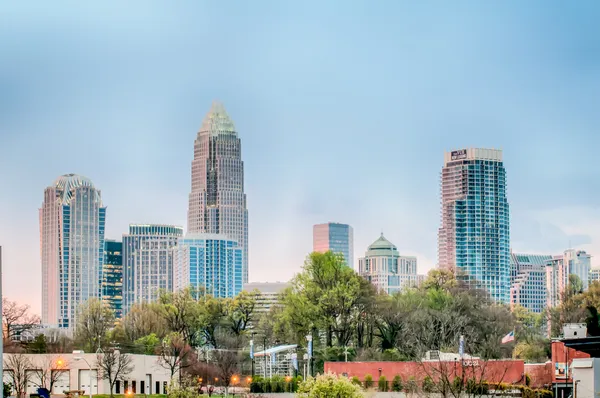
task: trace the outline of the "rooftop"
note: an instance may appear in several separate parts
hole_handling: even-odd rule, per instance
[[[213,135],[218,135],[224,133],[236,135],[234,123],[233,122],[227,113],[222,103],[214,101],[209,111],[203,121],[200,129],[199,134],[206,133]]]

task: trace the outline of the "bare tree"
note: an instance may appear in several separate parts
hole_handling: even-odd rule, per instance
[[[160,338],[163,338],[167,333],[167,327],[165,318],[161,316],[161,309],[159,305],[155,303],[142,303],[140,304],[134,304],[121,321],[121,325],[126,338],[130,341],[134,341],[154,333]]]
[[[87,351],[97,352],[100,349],[107,343],[107,336],[109,331],[114,325],[114,312],[108,308],[98,299],[92,298],[82,304],[78,311],[78,315],[77,324],[75,332],[75,340],[81,345],[85,347]]]
[[[181,371],[181,369],[187,367],[190,363],[189,358],[193,353],[192,349],[186,342],[184,338],[178,333],[172,332],[163,339],[162,346],[160,347],[159,354],[158,364],[164,368],[170,371],[171,380],[173,379],[176,373]],[[181,373],[179,378],[181,379]]]
[[[40,318],[36,315],[30,314],[30,309],[29,305],[20,305],[16,302],[3,298],[2,302],[3,334],[3,338],[6,340],[12,340],[18,333],[26,333],[32,331],[36,326],[40,324]]]
[[[52,392],[54,386],[64,372],[68,372],[68,364],[64,359],[57,355],[44,355],[40,362],[36,363],[36,369],[34,372],[36,379],[32,380],[33,384],[37,385],[38,387],[47,389],[48,391]]]
[[[5,369],[6,369],[14,389],[18,398],[21,397],[25,397],[30,374],[26,371],[31,369],[32,365],[28,357],[23,354],[9,354],[5,363]]]
[[[122,379],[129,375],[133,370],[132,357],[117,350],[113,350],[97,355],[96,365],[98,369],[99,376],[102,380],[106,380],[109,382],[110,390],[110,396],[113,397],[114,386],[117,380]]]
[[[211,352],[212,358],[218,371],[218,374],[227,390],[230,385],[233,377],[238,372],[241,361],[240,354],[237,349],[218,349]]]

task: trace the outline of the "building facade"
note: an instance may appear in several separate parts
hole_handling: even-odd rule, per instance
[[[177,243],[178,239],[183,236],[183,228],[178,226],[149,224],[131,224],[129,228],[129,234],[123,235],[123,310],[125,314],[134,303],[155,302],[161,290],[173,291],[173,248]]]
[[[506,303],[510,303],[510,277],[509,206],[506,195],[506,174],[500,150],[471,148],[454,151],[445,154],[445,160],[441,175],[441,226],[438,233],[438,266],[454,271],[457,277],[473,287],[485,289],[495,301]]]
[[[354,268],[353,235],[353,230],[351,226],[346,224],[334,223],[330,222],[313,226],[313,251],[323,253],[329,251],[336,253],[342,254],[346,263],[349,267]]]
[[[546,270],[546,285],[548,294],[547,307],[555,307],[561,304],[563,295],[569,284],[569,275],[576,275],[581,281],[581,288],[586,291],[589,286],[591,270],[591,256],[582,250],[568,249],[561,255],[555,256],[547,263]]]
[[[552,255],[523,254],[511,253],[511,269],[514,274],[511,285],[511,307],[521,306],[534,313],[542,313],[545,309],[547,305],[547,294],[546,273],[547,263],[552,260]]]
[[[359,274],[370,282],[380,291],[390,294],[398,292],[408,287],[416,286],[423,281],[424,277],[417,274],[417,261],[416,257],[406,256],[401,256],[398,252],[397,248],[382,235],[374,243],[369,246],[365,256],[359,259]]]
[[[175,290],[180,290],[189,287],[203,289],[212,296],[222,298],[233,297],[242,291],[243,282],[243,251],[236,241],[217,234],[189,234],[184,238],[180,238],[177,245],[174,249],[174,276]]]
[[[122,318],[123,294],[123,265],[122,242],[107,239],[105,242],[105,248],[103,269],[102,290],[102,301],[114,312],[116,320]]]
[[[237,242],[243,253],[243,262],[242,275],[244,283],[248,281],[248,215],[244,190],[244,166],[241,156],[241,141],[237,133],[233,122],[226,112],[222,104],[215,102],[206,116],[198,133],[194,145],[194,158],[192,162],[192,185],[189,197],[188,218],[188,234],[208,233],[213,234],[222,234]]]
[[[40,223],[40,242],[42,273],[42,324],[71,330],[76,324],[78,307],[89,298],[101,298],[102,267],[104,254],[104,242],[106,211],[101,199],[101,193],[88,178],[74,174],[68,174],[60,177],[44,191],[44,200],[39,211]]]
[[[23,379],[27,379],[26,395],[37,394],[38,386],[45,383],[49,387],[51,377],[53,382],[51,394],[55,396],[64,396],[64,391],[80,390],[85,392],[80,396],[87,396],[99,394],[106,395],[110,394],[110,386],[109,381],[100,377],[102,373],[98,371],[98,359],[102,364],[104,353],[97,354],[93,353],[87,354],[59,353],[61,354],[3,354],[5,370],[3,374],[4,383],[15,385],[15,381],[11,373],[8,369],[11,357],[15,355],[23,355],[22,359],[27,362],[28,367],[24,374],[17,374],[17,381],[22,383]],[[170,369],[158,365],[161,357],[153,355],[128,354],[132,370],[124,377],[115,382],[113,393],[118,394],[124,394],[129,391],[134,394],[144,395],[159,394],[167,394],[168,387],[172,381]],[[179,371],[175,371],[174,379],[179,376]],[[45,380],[41,380],[40,376],[44,376]],[[11,397],[16,393],[12,390]]]
[[[248,283],[243,285],[243,291],[251,293],[256,293],[257,297],[256,296],[255,312],[258,314],[268,313],[272,308],[278,305],[280,301],[280,297],[284,290],[291,286],[291,284],[286,282],[266,282],[262,283],[258,282],[259,283]]]
[[[596,282],[600,282],[600,268],[592,268],[590,269],[589,278],[589,284],[590,284],[595,281]]]

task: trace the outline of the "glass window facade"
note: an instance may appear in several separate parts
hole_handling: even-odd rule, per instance
[[[519,305],[534,313],[541,313],[545,310],[547,301],[546,274],[546,266],[552,259],[552,255],[519,254],[511,253],[511,307]]]
[[[485,149],[467,149],[446,154],[446,163],[442,170],[441,184],[442,220],[438,236],[438,266],[454,270],[458,278],[462,279],[472,287],[486,290],[494,300],[505,303],[510,303],[511,270],[510,265],[510,237],[509,206],[506,195],[506,174],[500,151]]]
[[[346,263],[349,267],[354,268],[353,237],[353,231],[352,227],[346,224],[334,223],[326,223],[313,226],[313,251],[322,252],[331,251],[342,255]]]
[[[184,238],[179,239],[178,244],[174,249],[174,257],[175,291],[191,286],[195,288],[205,289],[207,293],[220,298],[234,297],[242,291],[243,283],[243,251],[237,242],[217,234],[199,234],[195,235],[189,235]]]
[[[183,227],[168,225],[129,225],[129,234],[123,236],[123,310],[125,314],[134,303],[153,302],[158,298],[158,294],[162,290],[173,291],[173,253],[172,249],[183,234]]]
[[[123,265],[122,242],[111,240],[105,240],[104,261],[103,268],[102,291],[102,299],[114,313],[116,318],[118,319],[122,318],[123,295]]]

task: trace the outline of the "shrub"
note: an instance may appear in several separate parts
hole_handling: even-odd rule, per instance
[[[174,387],[170,387],[168,391],[168,398],[194,398],[197,396],[197,392],[187,388]]]
[[[310,378],[303,382],[299,387],[298,396],[302,398],[317,398],[326,397],[349,398],[362,398],[363,396],[358,386],[350,382],[350,381],[347,377],[334,375],[335,374],[327,373],[329,374],[320,375],[315,378]]]
[[[433,380],[430,376],[426,376],[423,380],[422,384],[422,388],[423,392],[427,393],[431,393],[434,392],[435,386],[435,384]]]
[[[475,395],[485,395],[487,394],[489,389],[487,383],[482,381],[478,382],[477,381],[473,379],[469,379],[466,384],[466,388],[465,389],[468,394]]]
[[[252,380],[250,384],[250,392],[253,393],[264,393],[264,381],[262,377],[260,376],[255,376]]]
[[[380,392],[387,392],[388,390],[387,381],[386,377],[382,375],[379,379],[378,382],[378,388]]]
[[[408,393],[416,393],[418,389],[418,387],[416,379],[414,376],[411,376],[408,380],[405,386],[405,391]]]
[[[356,385],[361,386],[362,384],[362,383],[358,377],[359,376],[353,376],[351,379],[351,383]]]
[[[366,376],[365,374],[364,380],[365,388],[368,389],[373,387],[373,379],[372,375],[368,374]]]
[[[526,373],[525,376],[525,384],[526,386],[530,386],[531,384],[531,379],[530,375]]]
[[[270,381],[271,387],[271,392],[274,393],[281,393],[285,392],[285,380],[280,376],[273,376]]]
[[[12,384],[10,383],[3,383],[3,397],[6,398],[10,397],[12,390]]]
[[[400,392],[403,390],[403,386],[402,379],[400,375],[396,375],[393,380],[392,385],[392,391],[395,392]]]

